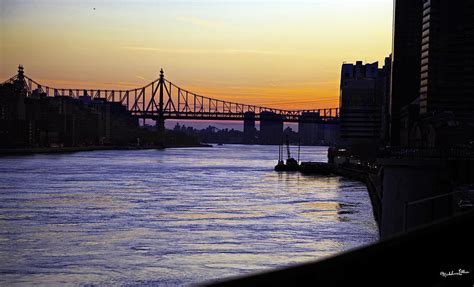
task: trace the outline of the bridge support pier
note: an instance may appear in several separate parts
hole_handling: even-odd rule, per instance
[[[273,112],[260,112],[260,136],[259,143],[266,145],[276,145],[281,144],[282,140],[284,124],[284,116],[280,115]]]
[[[165,120],[162,118],[157,118],[156,121],[155,125],[156,131],[156,138],[157,140],[156,144],[159,145],[165,146]]]
[[[244,113],[244,136],[243,140],[245,144],[254,144],[256,140],[256,136],[255,117],[255,112],[248,112]]]

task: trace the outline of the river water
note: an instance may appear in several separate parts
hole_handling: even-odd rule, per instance
[[[273,171],[278,153],[278,146],[264,146],[224,145],[211,148],[198,148],[126,151],[101,151],[10,157],[0,157],[0,285],[65,285],[70,284],[127,285],[184,285],[257,272],[315,260],[376,241],[378,234],[366,188],[361,183],[339,177],[305,176],[298,173],[277,173]],[[301,159],[305,161],[327,161],[327,147],[302,147]]]

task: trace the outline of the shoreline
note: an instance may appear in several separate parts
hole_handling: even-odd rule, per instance
[[[206,144],[198,144],[196,145],[176,145],[154,146],[144,146],[140,147],[134,146],[94,146],[72,147],[61,147],[39,148],[14,148],[0,149],[0,157],[7,156],[19,156],[23,155],[46,154],[67,153],[82,152],[104,150],[151,150],[149,149],[161,150],[169,148],[183,148],[206,147],[213,147],[212,145]]]

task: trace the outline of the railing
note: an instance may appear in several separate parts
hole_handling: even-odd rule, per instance
[[[393,158],[416,159],[474,159],[474,151],[471,146],[464,148],[437,149],[433,148],[413,148],[409,149],[397,148],[398,149],[391,148],[381,152],[381,156],[386,157]]]
[[[474,199],[470,193],[474,192],[471,186],[470,188],[439,195],[429,197],[408,202],[405,202],[403,217],[403,230],[407,231],[410,227],[414,227],[452,216],[465,210],[473,208]]]

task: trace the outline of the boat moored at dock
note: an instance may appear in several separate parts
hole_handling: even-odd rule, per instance
[[[290,150],[289,141],[288,137],[286,137],[286,141],[287,157],[286,161],[283,161],[283,145],[279,145],[279,158],[278,163],[273,170],[281,172],[288,171],[300,171],[299,157],[300,153],[300,145],[298,145],[298,160],[297,160],[292,157],[291,158]]]

